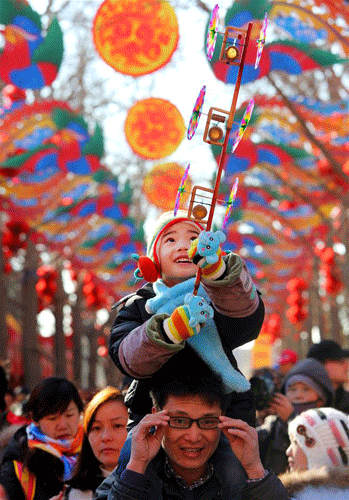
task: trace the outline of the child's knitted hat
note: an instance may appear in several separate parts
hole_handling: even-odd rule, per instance
[[[158,244],[161,236],[164,232],[166,230],[173,225],[180,222],[185,222],[189,223],[193,225],[201,231],[203,230],[203,226],[195,221],[188,218],[187,213],[183,210],[178,210],[176,216],[173,215],[173,211],[169,211],[162,214],[157,220],[151,232],[148,237],[147,242],[147,256],[154,261],[156,265],[159,265],[158,254]]]
[[[162,234],[171,226],[180,222],[186,222],[192,225],[200,231],[204,229],[202,225],[195,221],[188,218],[186,211],[179,209],[175,217],[172,210],[164,213],[157,219],[148,236],[147,241],[147,257],[140,257],[138,263],[139,273],[146,281],[155,282],[160,276],[160,265],[158,255],[158,245]]]
[[[327,400],[327,396],[325,391],[317,381],[310,377],[306,375],[299,374],[295,374],[295,375],[290,376],[285,383],[285,391],[287,392],[289,388],[289,387],[298,382],[301,382],[307,386],[315,391],[322,400],[324,405]]]
[[[308,465],[308,469],[315,468],[319,468],[325,466],[330,469],[341,469],[348,470],[349,464],[349,425],[348,416],[342,412],[333,408],[323,408],[311,409],[303,412],[292,420],[288,426],[288,433],[291,440],[295,439],[307,457]]]

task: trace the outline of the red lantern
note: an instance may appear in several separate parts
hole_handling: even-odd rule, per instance
[[[101,308],[106,305],[106,300],[104,296],[103,289],[94,283],[95,278],[91,273],[87,273],[83,280],[84,284],[82,288],[83,293],[85,298],[86,307],[91,310],[96,310]]]
[[[322,285],[327,294],[332,295],[336,294],[343,288],[343,284],[339,277],[339,270],[336,264],[335,253],[333,248],[328,247],[321,249],[318,253],[320,260],[320,274],[322,275],[323,279]]]
[[[275,313],[270,315],[270,317],[266,324],[266,334],[267,332],[270,336],[270,340],[273,344],[277,339],[281,338],[281,319],[279,315]]]
[[[30,227],[28,225],[25,221],[10,221],[6,223],[6,228],[3,234],[2,233],[1,244],[3,249],[5,261],[4,272],[9,273],[12,268],[8,260],[17,254],[18,250],[26,248],[28,235],[30,231]]]
[[[301,278],[297,277],[290,280],[287,284],[287,290],[291,292],[287,299],[287,303],[291,306],[286,312],[286,316],[292,324],[298,324],[303,321],[307,317],[308,313],[306,308],[307,302],[305,295],[305,291],[307,288],[307,283]]]
[[[48,307],[53,304],[54,298],[57,291],[57,284],[56,282],[58,275],[55,269],[51,266],[44,265],[38,268],[37,273],[39,279],[36,285],[36,290],[38,295],[39,303],[39,310]]]
[[[287,290],[291,292],[296,291],[302,290],[306,290],[308,287],[308,286],[304,279],[298,277],[290,280],[287,284]]]

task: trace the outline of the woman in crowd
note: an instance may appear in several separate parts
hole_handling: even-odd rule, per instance
[[[290,445],[286,452],[289,464],[289,472],[280,477],[292,498],[296,500],[347,500],[349,496],[349,422],[346,414],[333,408],[308,409],[289,423],[288,429]]]
[[[83,444],[73,478],[68,482],[68,486],[61,495],[52,500],[63,498],[71,500],[91,500],[95,490],[100,484],[116,467],[121,449],[125,441],[127,434],[126,428],[128,417],[128,413],[122,393],[118,389],[111,387],[107,387],[95,395],[86,407],[83,420],[83,426],[85,435]]]
[[[80,421],[83,403],[75,386],[65,378],[57,377],[50,377],[41,381],[32,391],[27,404],[27,410],[33,423],[22,427],[16,432],[3,454],[1,463],[0,478],[1,491],[6,493],[8,500],[37,500],[48,499],[60,492],[64,483],[70,479],[81,448],[83,437],[83,431]]]

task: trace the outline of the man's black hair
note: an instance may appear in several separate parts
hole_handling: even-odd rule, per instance
[[[150,395],[154,406],[159,409],[163,408],[169,396],[173,396],[178,397],[182,396],[195,395],[200,396],[210,407],[217,403],[224,412],[228,402],[225,396],[224,387],[221,377],[210,369],[210,367],[190,349],[186,349],[171,358],[153,377]]]

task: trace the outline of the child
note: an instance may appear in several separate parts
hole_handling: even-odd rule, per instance
[[[344,500],[349,498],[349,420],[346,414],[333,408],[309,409],[291,421],[288,427],[289,438],[291,443],[287,451],[289,466],[289,472],[283,474],[280,478],[287,488],[290,495],[296,500],[310,500],[314,499],[323,500]]]
[[[281,389],[282,393],[276,393],[269,408],[277,414],[266,417],[264,424],[257,429],[259,440],[261,458],[264,467],[273,471],[277,474],[284,473],[288,466],[286,451],[290,444],[288,434],[288,424],[295,416],[308,409],[313,408],[318,408],[331,405],[333,397],[333,388],[328,375],[323,365],[315,359],[308,358],[296,364],[288,373],[282,383]]]
[[[264,317],[264,306],[243,261],[237,254],[231,253],[223,256],[220,246],[216,245],[215,255],[206,258],[202,255],[211,246],[207,242],[203,251],[198,241],[199,235],[202,241],[209,236],[210,243],[217,244],[223,234],[205,232],[200,224],[187,218],[186,212],[179,210],[175,218],[172,212],[166,212],[158,219],[148,239],[146,266],[140,265],[143,276],[150,276],[155,285],[148,283],[136,292],[124,298],[115,305],[117,314],[110,336],[110,355],[121,372],[134,378],[125,399],[130,413],[130,426],[138,422],[146,414],[151,412],[152,403],[149,394],[153,375],[174,355],[178,361],[178,370],[183,362],[190,362],[190,353],[194,350],[216,371],[220,371],[229,393],[227,397],[232,401],[227,413],[230,417],[243,419],[250,425],[255,426],[255,411],[253,397],[246,380],[238,371],[232,350],[256,338],[261,328]],[[197,261],[203,270],[198,296],[206,299],[203,313],[204,321],[197,322],[191,315],[190,306],[184,300],[192,294],[198,265],[193,263]]]

